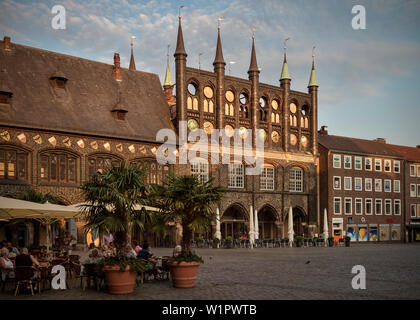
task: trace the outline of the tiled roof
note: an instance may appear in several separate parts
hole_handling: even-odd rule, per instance
[[[406,146],[402,146],[398,145],[387,144],[387,146],[398,153],[405,158],[410,161],[419,161],[420,163],[420,148]]]
[[[154,74],[121,68],[122,82],[116,81],[113,72],[113,66],[107,64],[12,43],[11,50],[5,50],[3,41],[0,41],[0,70],[5,70],[0,75],[4,80],[13,93],[12,101],[10,107],[2,105],[0,109],[0,124],[66,132],[98,135],[139,140],[155,141],[157,131],[162,128],[172,128],[169,110],[158,76]],[[64,74],[67,79],[65,90],[55,89],[51,84],[50,77],[58,72]],[[121,103],[128,112],[124,121],[118,120],[113,117],[111,110],[119,101],[119,93],[121,93]]]
[[[323,134],[318,134],[318,140],[321,145],[330,150],[341,151],[346,152],[359,153],[373,155],[379,155],[397,157],[402,157],[399,153],[388,147],[386,143],[370,140],[354,138]]]

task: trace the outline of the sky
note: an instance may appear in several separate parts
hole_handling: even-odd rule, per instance
[[[182,5],[182,25],[188,66],[198,68],[198,57],[201,52],[201,68],[212,71],[217,37],[217,17],[225,18],[221,23],[221,33],[225,62],[234,61],[231,67],[231,75],[246,79],[250,60],[252,28],[256,28],[255,41],[258,65],[261,69],[260,82],[279,85],[283,56],[283,39],[288,37],[287,54],[292,90],[306,92],[310,74],[312,57],[312,47],[316,45],[315,60],[319,92],[319,127],[327,124],[330,134],[367,139],[384,138],[390,143],[413,146],[420,145],[420,0],[316,0],[211,0],[170,1],[158,0],[90,0],[34,1],[0,0],[0,33],[11,37],[13,42],[112,64],[114,51],[120,53],[122,67],[129,67],[131,36],[136,36],[134,43],[134,53],[137,69],[158,74],[163,84],[166,65],[167,46],[170,45],[170,64],[173,80],[175,76],[173,59],[178,22],[178,7]],[[54,30],[50,24],[55,15],[51,11],[54,5],[62,5],[66,10],[66,29]],[[354,5],[363,5],[366,12],[366,29],[353,30],[352,25]]]

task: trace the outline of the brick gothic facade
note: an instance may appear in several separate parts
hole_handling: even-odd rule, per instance
[[[13,196],[28,187],[58,196],[64,203],[73,204],[84,201],[78,188],[92,173],[123,161],[141,163],[149,169],[149,182],[158,184],[170,169],[180,174],[195,174],[194,168],[189,165],[157,165],[155,155],[160,143],[155,140],[157,130],[164,128],[178,128],[178,121],[188,121],[189,131],[196,128],[215,129],[249,128],[265,130],[264,177],[245,175],[235,180],[230,176],[231,165],[208,165],[205,169],[206,178],[215,178],[215,182],[229,191],[219,206],[222,220],[222,236],[232,235],[236,237],[248,232],[250,207],[258,211],[260,238],[278,238],[287,236],[286,220],[289,207],[293,208],[296,233],[308,235],[318,233],[319,220],[317,198],[317,86],[313,67],[308,93],[290,90],[290,78],[285,54],[280,86],[276,86],[260,83],[255,48],[253,40],[248,80],[226,76],[219,31],[213,72],[186,67],[187,54],[184,48],[182,31],[180,22],[175,54],[176,74],[176,96],[172,95],[173,83],[165,81],[164,94],[157,76],[135,70],[134,64],[128,69],[120,68],[119,55],[115,53],[113,66],[15,44],[6,37],[0,44],[1,87],[0,120],[0,195]],[[168,230],[168,236],[177,242],[175,230]],[[82,222],[75,222],[80,229]]]

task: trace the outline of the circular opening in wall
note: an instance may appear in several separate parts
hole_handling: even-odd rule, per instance
[[[259,100],[260,107],[264,108],[265,106],[266,108],[267,102],[267,101],[265,97],[261,97]]]
[[[309,106],[307,105],[303,105],[302,108],[302,114],[305,116],[307,116],[309,112]]]
[[[189,83],[188,86],[188,92],[192,95],[196,95],[197,89],[197,85],[194,83]]]
[[[245,93],[241,93],[239,99],[241,104],[247,104],[248,102],[248,95]]]

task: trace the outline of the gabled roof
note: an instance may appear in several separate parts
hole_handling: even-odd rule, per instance
[[[157,132],[162,128],[172,128],[167,103],[158,76],[154,74],[121,68],[122,82],[117,82],[113,73],[113,66],[98,62],[12,43],[10,52],[3,49],[3,41],[0,41],[0,69],[6,69],[7,83],[13,93],[12,104],[8,111],[3,109],[0,124],[48,130],[97,135],[138,140],[155,141]],[[124,106],[128,110],[128,115],[125,121],[118,121],[112,115],[111,110],[119,100],[119,89],[124,99]],[[49,79],[58,70],[65,74],[68,80],[65,89],[54,89]]]
[[[330,150],[346,152],[363,154],[370,155],[387,156],[400,158],[402,157],[400,154],[388,147],[386,143],[370,140],[347,137],[338,136],[326,134],[318,134],[318,140],[321,145]]]
[[[420,162],[420,148],[405,146],[387,144],[387,146],[407,159],[407,160],[412,161]]]

